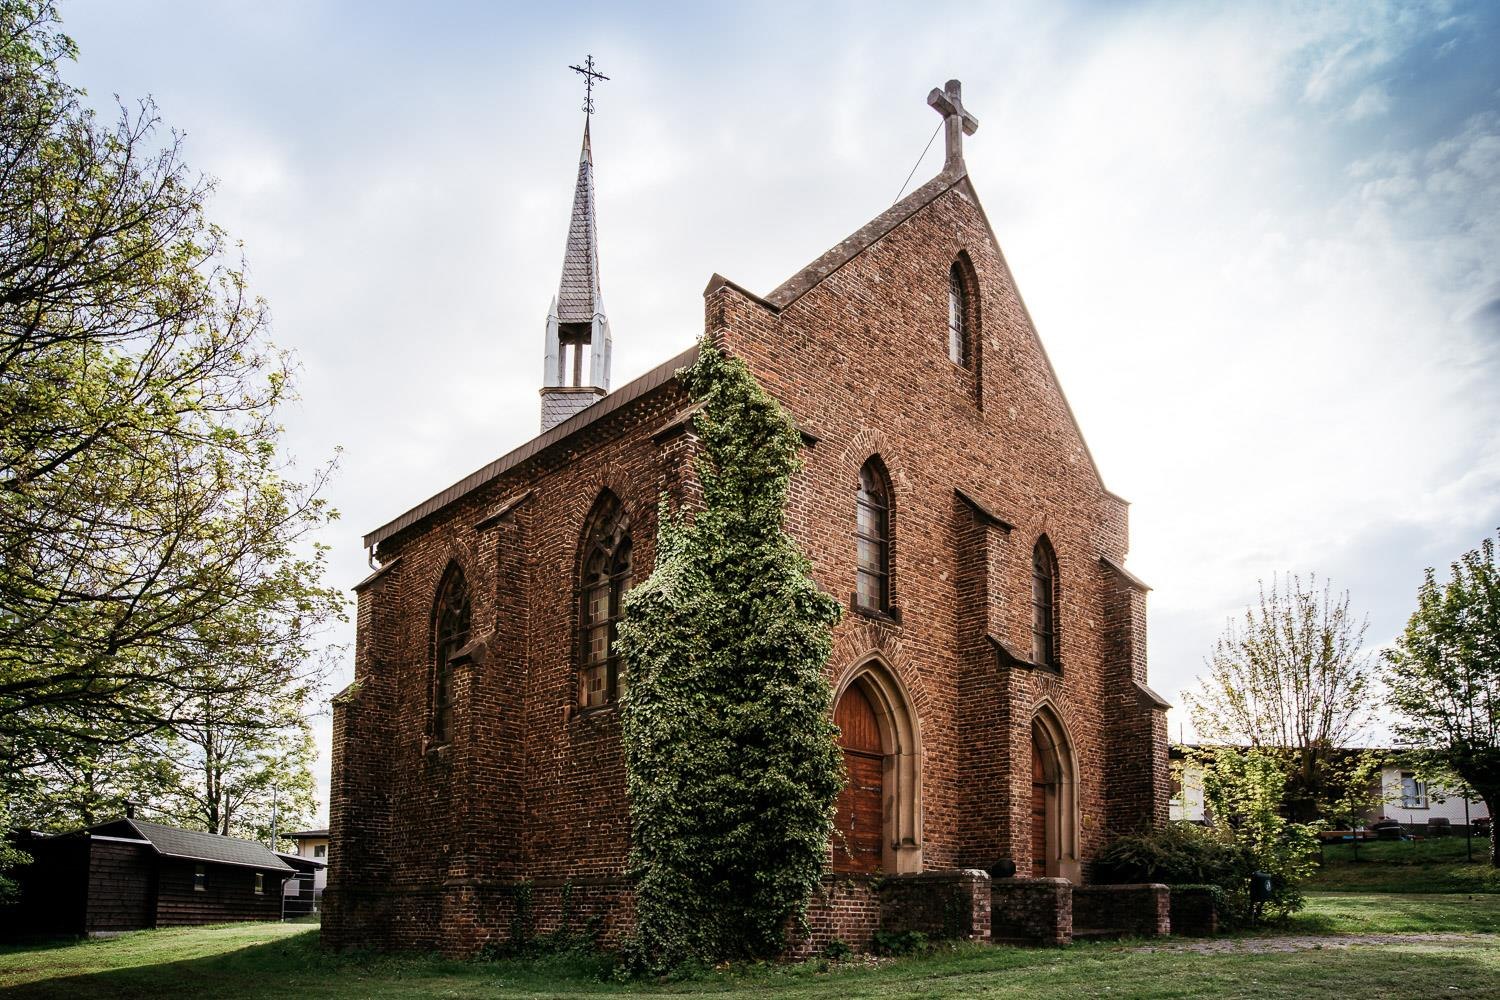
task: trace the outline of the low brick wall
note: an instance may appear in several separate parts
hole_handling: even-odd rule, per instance
[[[1066,878],[1041,878],[1031,879],[1007,878],[993,880],[990,885],[991,907],[991,937],[996,942],[1027,943],[1060,946],[1070,943],[1073,929],[1073,896],[1075,888]]]
[[[969,869],[953,869],[891,876],[880,882],[881,929],[888,932],[919,932],[934,940],[989,941],[991,933],[990,877],[984,871]]]
[[[1170,934],[1170,893],[1167,886],[1159,884],[1077,886],[1073,890],[1073,926],[1075,934],[1106,931],[1146,937]]]
[[[836,939],[858,951],[869,950],[875,931],[880,927],[881,903],[877,888],[881,880],[879,875],[831,875],[825,877],[822,886],[808,902],[806,928],[793,925],[788,928],[786,956],[794,958],[805,958],[820,952]]]
[[[456,882],[438,886],[359,887],[353,890],[332,885],[324,892],[321,937],[325,946],[333,949],[432,950],[456,957],[473,956],[487,947],[499,948],[563,930],[573,933],[590,932],[603,948],[617,947],[634,929],[634,893],[623,878],[587,877],[574,880],[557,879]]]
[[[1170,892],[1170,930],[1172,934],[1187,936],[1212,936],[1218,934],[1218,922],[1213,890],[1205,887],[1171,887]]]

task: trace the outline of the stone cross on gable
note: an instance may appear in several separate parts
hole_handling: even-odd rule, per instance
[[[957,80],[949,80],[943,89],[934,88],[928,95],[927,103],[944,116],[946,154],[944,171],[963,164],[963,134],[971,135],[977,130],[979,123],[977,118],[966,110],[961,100],[961,83]]]

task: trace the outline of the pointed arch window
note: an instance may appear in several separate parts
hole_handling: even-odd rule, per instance
[[[1057,642],[1057,567],[1055,554],[1048,539],[1043,535],[1037,542],[1033,552],[1032,583],[1032,661],[1041,666],[1053,668],[1058,667]]]
[[[954,262],[949,271],[948,310],[948,348],[950,361],[964,368],[972,367],[972,340],[973,328],[972,313],[962,259]]]
[[[433,645],[434,657],[432,688],[432,737],[435,744],[447,743],[451,737],[452,721],[452,658],[468,643],[471,613],[470,595],[464,574],[456,564],[448,569],[440,586],[434,613]]]
[[[858,608],[884,613],[890,611],[890,506],[887,479],[878,459],[872,456],[861,469],[856,501],[856,588],[853,601]]]
[[[632,567],[632,546],[626,514],[618,499],[607,491],[596,504],[585,529],[579,588],[581,665],[579,672],[579,706],[589,708],[609,704],[617,698],[623,684],[616,643],[623,598],[631,583]]]

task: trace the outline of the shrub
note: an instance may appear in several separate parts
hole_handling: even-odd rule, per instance
[[[1210,828],[1183,823],[1121,837],[1106,848],[1098,861],[1101,879],[1116,882],[1161,882],[1172,886],[1207,885],[1217,886],[1216,907],[1226,926],[1246,925],[1256,917],[1249,896],[1250,873],[1263,871],[1272,875],[1272,895],[1263,913],[1279,920],[1302,908],[1306,900],[1300,886],[1312,872],[1316,841],[1311,827],[1287,821],[1279,814],[1288,778],[1274,757],[1251,750],[1220,749],[1204,753],[1200,759],[1205,775],[1205,795],[1217,824]]]
[[[822,950],[822,956],[833,961],[840,961],[849,957],[853,951],[852,946],[841,939],[835,938],[828,943]]]
[[[872,950],[876,955],[898,957],[916,954],[926,951],[929,944],[927,935],[918,931],[891,932],[882,930],[875,932],[872,938]]]
[[[1116,840],[1103,851],[1098,863],[1102,880],[1119,883],[1156,882],[1172,885],[1203,884],[1224,885],[1249,874],[1248,859],[1232,838],[1213,830],[1188,823],[1171,823],[1166,828],[1127,835]]]

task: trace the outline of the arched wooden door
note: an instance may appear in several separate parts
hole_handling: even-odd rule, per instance
[[[1032,748],[1031,824],[1030,831],[1030,847],[1033,869],[1033,877],[1044,877],[1048,876],[1047,865],[1049,783],[1042,749],[1033,734]]]
[[[854,873],[873,873],[881,868],[884,819],[883,751],[876,714],[868,698],[858,685],[851,685],[843,694],[835,711],[835,722],[839,729],[848,781],[837,801],[833,865],[834,871]]]

